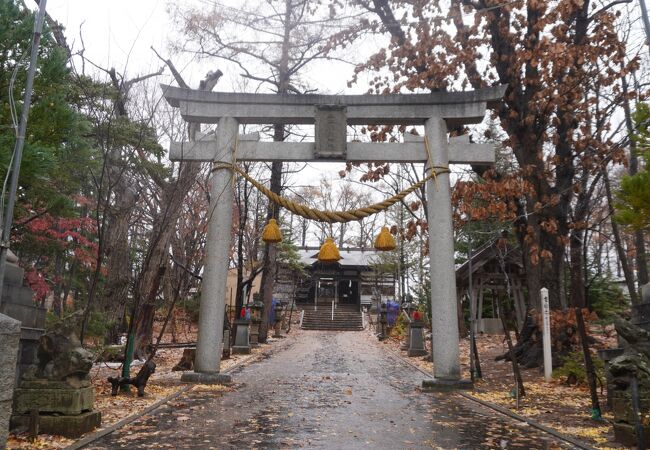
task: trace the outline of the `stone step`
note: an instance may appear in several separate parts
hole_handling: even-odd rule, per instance
[[[332,316],[342,318],[348,319],[357,318],[362,318],[361,314],[357,313],[358,314],[352,313],[336,313],[332,314],[328,312],[329,313],[305,313],[303,317],[308,318],[306,317],[315,318],[331,318]]]
[[[333,321],[331,318],[303,318],[303,323],[360,323],[363,321],[359,318],[349,319],[336,319],[336,317]]]
[[[302,329],[305,330],[309,331],[313,330],[328,331],[363,331],[363,327],[325,327],[321,326],[307,327],[303,326]]]
[[[326,311],[331,312],[332,310],[331,305],[322,305],[315,309],[312,307],[308,308],[304,308],[305,313],[316,312],[321,312]],[[360,312],[356,307],[354,308],[348,308],[340,306],[334,308],[334,311],[344,312],[351,313],[360,313]]]
[[[303,320],[302,323],[318,324],[321,323],[325,324],[330,323],[340,323],[344,324],[349,323],[355,324],[355,325],[363,323],[361,320]]]
[[[309,307],[305,308],[302,324],[302,329],[309,330],[351,331],[359,331],[363,329],[362,315],[355,305],[340,305],[334,311],[334,317],[332,317],[331,303],[328,309],[326,304],[315,311]]]

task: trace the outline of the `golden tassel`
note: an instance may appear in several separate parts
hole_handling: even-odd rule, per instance
[[[396,249],[396,243],[387,226],[383,226],[381,230],[374,243],[374,247],[378,250],[383,251],[388,251]]]
[[[282,235],[279,227],[275,219],[272,217],[264,228],[262,235],[262,240],[267,243],[271,244],[272,243],[278,243],[282,241]]]
[[[318,260],[322,262],[329,263],[340,261],[341,257],[338,249],[332,238],[327,238],[325,242],[321,247],[318,256]]]

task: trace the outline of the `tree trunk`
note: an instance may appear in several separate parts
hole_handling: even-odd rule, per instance
[[[55,276],[58,280],[55,285],[53,291],[53,298],[52,307],[54,314],[58,317],[62,317],[63,313],[63,308],[62,306],[63,300],[61,296],[62,293],[63,281],[62,271],[63,267],[63,259],[61,253],[57,253],[55,260],[55,268],[54,272]]]
[[[624,248],[623,247],[620,233],[618,225],[613,217],[614,212],[613,201],[609,177],[606,168],[603,171],[603,178],[607,199],[614,242],[619,260],[623,271],[630,297],[632,304],[638,304],[639,302],[638,296],[634,282],[634,276],[627,260],[627,256]]]
[[[264,252],[263,269],[261,284],[261,288],[265,314],[260,325],[259,336],[259,341],[262,343],[266,342],[269,328],[272,324],[269,323],[270,312],[272,308],[273,292],[276,264],[276,246],[272,244],[266,244]],[[282,162],[272,162],[270,186],[271,191],[279,194],[281,190]],[[279,206],[273,202],[269,202],[267,213],[267,220],[274,217],[278,217],[279,210]],[[276,124],[274,140],[283,140],[284,134],[284,127]]]
[[[504,312],[500,298],[500,295],[497,294],[497,306],[501,320],[505,335],[509,351],[511,363],[512,363],[514,377],[517,384],[518,395],[522,397],[525,396],[525,390],[522,377],[520,372],[519,365],[514,347],[511,340],[510,331],[507,325]]]
[[[588,338],[581,308],[576,307],[575,311],[577,328],[579,333],[582,346],[586,372],[589,386],[592,406],[592,419],[601,419],[601,410],[598,397],[597,388],[597,383],[595,371],[589,348]]]
[[[155,171],[150,171],[150,175],[161,191],[161,212],[155,216],[149,241],[149,247],[145,257],[137,280],[135,298],[144,300],[144,304],[135,304],[134,309],[134,315],[131,319],[132,324],[135,320],[135,327],[131,326],[129,332],[135,334],[135,354],[141,355],[145,354],[152,339],[153,322],[155,318],[156,299],[158,294],[165,269],[168,265],[169,253],[168,251],[175,228],[182,210],[182,205],[189,191],[196,181],[201,167],[200,163],[184,161],[181,164],[177,178],[170,182],[162,178]],[[220,70],[209,72],[206,78],[200,82],[199,89],[209,92],[213,89],[222,75]],[[162,60],[167,64],[174,75],[177,82],[181,87],[189,88],[170,60]],[[188,131],[190,140],[194,140],[196,132],[200,131],[200,125],[190,124]],[[230,240],[230,236],[224,238]]]
[[[582,308],[586,307],[586,297],[584,277],[583,244],[584,233],[583,229],[573,228],[570,233],[570,271],[571,296],[572,306]]]
[[[141,299],[146,301],[140,306],[142,314],[136,313],[136,339],[135,350],[136,354],[141,355],[145,353],[152,339],[153,324],[156,300],[161,284],[161,279],[168,264],[170,243],[177,222],[182,210],[182,204],[187,194],[195,182],[200,170],[200,163],[185,163],[175,181],[166,185],[162,196],[164,208],[154,219],[153,229],[149,240],[150,244],[149,250],[143,263],[137,288]]]
[[[260,326],[258,339],[262,343],[266,342],[269,326],[269,313],[271,308],[276,267],[276,246],[267,244],[264,251],[263,270],[261,288],[265,314]],[[292,22],[291,18],[293,5],[291,0],[285,0],[284,22],[284,33],[282,42],[280,63],[278,67],[278,94],[285,94],[289,91],[290,76],[288,68],[289,64],[289,52],[291,41]],[[279,162],[273,162],[271,168],[270,190],[279,195],[282,188],[282,174],[283,164]],[[279,142],[284,141],[286,136],[284,126],[280,124],[274,126],[274,141]],[[279,206],[269,200],[267,211],[267,221],[272,218],[278,218]]]
[[[123,332],[122,325],[122,320],[127,302],[128,294],[132,279],[129,240],[129,227],[137,199],[136,194],[123,182],[119,182],[116,187],[116,198],[114,205],[109,208],[108,215],[108,225],[105,236],[105,255],[107,259],[106,272],[106,279],[104,285],[103,294],[100,299],[100,307],[104,314],[108,325],[105,337],[105,344],[116,344],[119,340],[119,335]]]
[[[622,77],[623,104],[625,116],[626,126],[628,133],[630,144],[629,175],[635,175],[638,171],[638,161],[636,141],[633,138],[635,132],[632,120],[632,116],[627,96],[628,92],[627,77]],[[645,236],[643,230],[636,230],[634,233],[634,239],[636,252],[635,259],[637,270],[637,278],[640,287],[648,282],[648,268],[647,257],[645,247]]]

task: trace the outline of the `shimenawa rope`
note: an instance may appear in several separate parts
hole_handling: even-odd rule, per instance
[[[428,181],[433,178],[437,184],[437,174],[450,172],[449,168],[442,166],[430,166],[428,175],[420,181],[412,185],[408,188],[385,200],[362,208],[344,211],[325,211],[312,208],[292,201],[275,193],[253,178],[247,173],[235,164],[222,162],[213,163],[212,171],[223,169],[231,170],[245,178],[248,181],[271,201],[304,218],[317,221],[331,223],[345,223],[359,220],[387,209],[404,198],[411,193],[420,188]]]

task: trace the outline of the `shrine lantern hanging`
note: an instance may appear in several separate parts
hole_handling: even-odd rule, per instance
[[[321,247],[318,256],[318,261],[328,263],[338,262],[341,258],[339,251],[334,242],[332,238],[327,238]]]
[[[388,251],[396,249],[396,243],[387,226],[383,226],[379,234],[375,240],[374,245],[375,249],[382,251]]]

